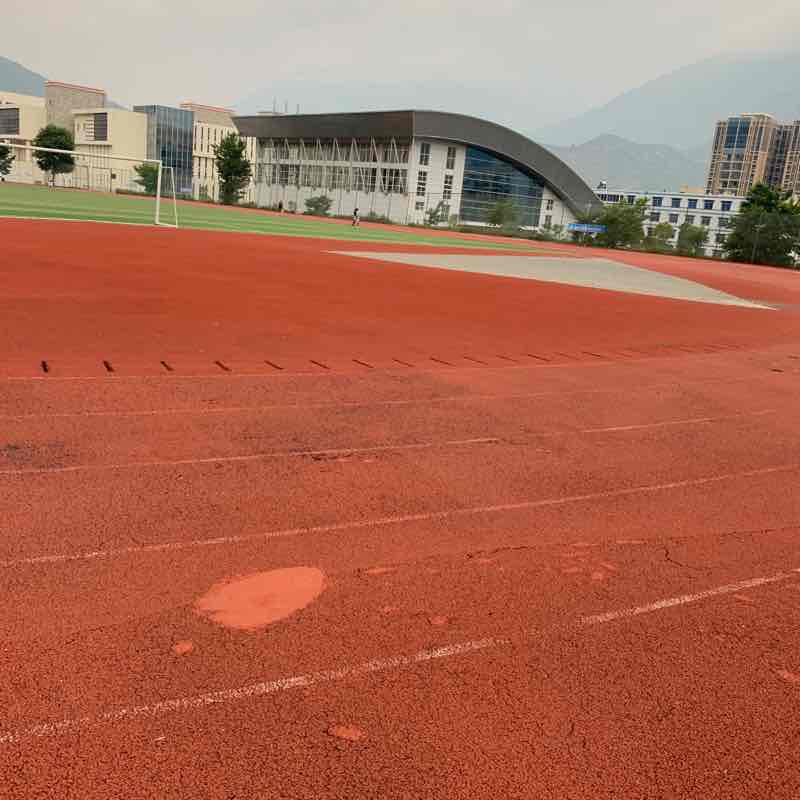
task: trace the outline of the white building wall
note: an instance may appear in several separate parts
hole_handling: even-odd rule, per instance
[[[409,182],[408,221],[417,224],[424,224],[427,212],[437,208],[440,202],[449,207],[445,215],[445,222],[452,216],[460,216],[460,200],[462,191],[466,150],[465,146],[453,142],[419,139],[415,139],[412,144],[409,168]],[[428,145],[429,159],[427,164],[421,164],[423,144]],[[445,178],[452,175],[452,187],[448,198],[445,188]],[[452,150],[455,156],[452,169],[448,164],[448,153]],[[425,173],[425,187],[423,192],[419,182],[420,173]]]
[[[747,199],[725,194],[710,195],[699,193],[685,193],[681,192],[667,193],[650,193],[615,190],[597,192],[600,199],[607,204],[630,202],[643,198],[647,201],[644,229],[646,235],[660,223],[669,223],[673,228],[673,235],[670,240],[671,244],[676,245],[680,226],[686,222],[708,229],[708,238],[704,253],[709,257],[722,256],[724,240],[730,232],[730,225],[740,211],[742,203]]]

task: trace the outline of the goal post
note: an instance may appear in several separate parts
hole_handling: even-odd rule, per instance
[[[10,171],[4,178],[8,183],[76,191],[58,191],[51,194],[31,192],[10,192],[5,204],[16,204],[15,215],[57,217],[68,219],[90,219],[155,225],[178,228],[178,206],[174,168],[164,165],[161,160],[105,153],[103,147],[97,146],[84,150],[67,150],[4,142],[14,156]],[[61,169],[57,166],[55,174],[39,167],[39,159],[47,154],[69,156],[73,163]]]

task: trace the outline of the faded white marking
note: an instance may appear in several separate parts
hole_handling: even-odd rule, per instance
[[[209,692],[193,696],[167,700],[54,722],[46,723],[0,733],[0,745],[11,745],[34,739],[78,732],[84,729],[139,718],[154,718],[267,695],[298,688],[305,688],[324,683],[345,680],[382,672],[401,669],[463,655],[511,645],[511,639],[490,637],[481,639],[446,645],[412,654],[373,659],[357,665],[258,682],[240,687]],[[717,596],[747,588],[752,588],[789,579],[800,573],[800,568],[768,577],[755,578],[689,595],[683,595],[628,609],[582,618],[577,629],[618,619],[623,619]],[[528,636],[541,635],[541,629],[528,631]]]
[[[584,617],[581,621],[583,625],[590,626],[650,613],[664,609],[694,603],[710,597],[733,593],[746,589],[783,581],[796,576],[800,569],[781,573],[768,577],[750,579],[703,591],[662,600],[646,605]]]
[[[474,438],[462,440],[346,448],[317,450],[280,451],[243,455],[171,460],[162,460],[113,464],[81,465],[41,468],[27,468],[12,470],[0,470],[0,475],[13,476],[32,474],[52,474],[86,471],[122,470],[161,467],[188,466],[236,462],[244,462],[284,458],[307,457],[341,456],[353,454],[428,449],[499,443],[498,438]]]
[[[0,562],[0,568],[13,568],[23,566],[119,557],[147,553],[184,550],[210,546],[229,545],[304,535],[333,533],[350,530],[373,528],[419,522],[557,506],[575,503],[700,486],[731,480],[796,471],[800,468],[800,463],[795,463],[752,470],[658,484],[653,484],[591,493],[502,504],[451,509],[441,511],[407,515],[399,515],[360,521],[352,521],[271,531],[263,533],[183,541],[177,541],[133,547],[92,551],[74,554],[53,554],[16,559]]]
[[[0,476],[17,476],[31,474],[56,474],[85,471],[113,471],[162,467],[193,466],[221,463],[230,463],[301,457],[328,456],[440,448],[501,443],[501,439],[494,437],[484,437],[461,440],[362,447],[333,448],[316,450],[296,450],[228,456],[166,460],[136,461],[107,464],[90,464],[40,468],[0,469]],[[773,409],[714,417],[695,418],[620,426],[531,433],[532,439],[587,434],[625,432],[683,425],[712,424],[716,422],[755,417],[776,413]]]
[[[163,701],[148,705],[134,706],[93,716],[86,716],[33,726],[22,730],[0,733],[0,744],[14,744],[28,739],[53,736],[73,732],[90,726],[121,722],[125,720],[146,717],[152,718],[171,713],[184,712],[213,705],[237,701],[247,698],[258,697],[282,691],[397,669],[508,644],[508,640],[489,638],[480,640],[458,643],[416,653],[372,660],[354,666],[260,682],[237,688],[210,692],[195,696]]]

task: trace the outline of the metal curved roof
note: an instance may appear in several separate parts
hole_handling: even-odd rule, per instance
[[[421,138],[449,140],[478,147],[513,163],[524,171],[533,173],[538,176],[576,213],[585,213],[593,208],[602,207],[602,203],[586,182],[566,163],[542,146],[509,128],[479,118],[455,113],[432,111],[414,111],[414,136]]]
[[[522,170],[538,176],[575,213],[584,213],[590,209],[601,207],[602,203],[584,180],[568,165],[541,145],[506,127],[472,116],[447,112],[419,110],[344,113],[340,114],[262,115],[235,117],[234,121],[242,135],[260,138],[383,138],[394,137],[435,139],[475,146],[509,161]]]

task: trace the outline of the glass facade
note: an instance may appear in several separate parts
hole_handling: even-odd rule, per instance
[[[485,222],[490,211],[495,204],[502,201],[512,201],[519,213],[518,225],[535,227],[539,225],[542,199],[544,185],[542,180],[517,168],[512,164],[476,147],[468,146],[466,152],[460,214],[461,220],[469,222]]]
[[[157,105],[134,106],[133,111],[148,114],[147,157],[161,160],[164,166],[172,167],[175,173],[176,191],[182,194],[192,194],[193,154],[193,136],[194,114],[189,110]]]

